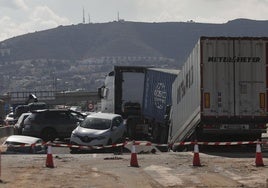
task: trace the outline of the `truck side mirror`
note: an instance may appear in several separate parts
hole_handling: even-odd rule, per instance
[[[171,105],[167,105],[166,108],[166,109],[165,113],[164,118],[167,123],[169,123],[170,117]]]
[[[104,86],[103,86],[99,88],[98,89],[98,94],[99,98],[102,98],[100,99],[104,98],[102,94],[102,93]]]
[[[169,119],[169,115],[165,115],[164,117],[165,121],[168,121]]]

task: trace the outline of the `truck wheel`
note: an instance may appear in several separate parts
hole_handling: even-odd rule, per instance
[[[118,139],[116,143],[124,143],[126,141],[127,133],[124,133],[121,138]]]
[[[186,146],[173,146],[172,149],[173,152],[183,152],[187,151],[187,150]]]
[[[154,123],[152,132],[153,142],[158,143],[159,141],[159,125],[155,124]]]
[[[43,141],[54,141],[57,137],[57,133],[55,129],[51,128],[46,128],[42,131],[41,136],[41,138],[45,140]]]
[[[130,120],[129,122],[128,120],[127,127],[128,135],[131,139],[135,139],[136,135],[135,126],[135,122]]]
[[[156,143],[162,144],[166,144],[167,142],[167,134],[168,136],[167,130],[169,130],[165,127],[159,127],[160,132],[159,130],[160,134],[161,133],[159,136],[159,142]],[[168,146],[157,146],[158,149],[162,152],[167,152],[168,150]]]
[[[159,130],[161,130],[160,133],[161,131],[160,138],[160,143],[163,144],[167,143],[168,129],[167,127],[163,127]]]

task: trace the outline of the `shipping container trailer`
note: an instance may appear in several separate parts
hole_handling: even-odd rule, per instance
[[[215,141],[256,140],[260,138],[262,133],[266,132],[268,105],[268,38],[264,37],[201,37],[188,58],[173,84],[172,89],[172,106],[170,114],[170,122],[169,143],[189,140],[208,141]]]
[[[144,92],[143,99],[142,115],[149,125],[149,131],[152,138],[154,142],[159,143],[167,143],[169,126],[166,119],[167,111],[169,111],[169,105],[170,107],[172,102],[171,97],[172,89],[172,85],[180,70],[169,69],[155,68],[147,68],[145,74]]]

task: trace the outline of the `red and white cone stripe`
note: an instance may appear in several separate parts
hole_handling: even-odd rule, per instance
[[[264,166],[263,159],[261,151],[261,148],[260,143],[257,143],[256,148],[256,154],[255,161],[256,167]]]
[[[193,166],[201,166],[199,154],[199,151],[198,144],[195,144],[194,147],[194,153],[193,162]]]

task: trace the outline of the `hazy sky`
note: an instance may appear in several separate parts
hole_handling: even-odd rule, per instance
[[[204,23],[224,23],[230,20],[241,18],[245,18],[257,20],[268,20],[268,0],[0,0],[0,41],[4,40],[11,37],[27,33],[53,28],[59,25],[68,25],[82,23],[83,7],[85,11],[85,21],[88,22],[89,20],[94,23],[102,23],[117,20],[117,15],[119,11],[119,17],[127,21],[146,22],[185,22],[191,20]]]

